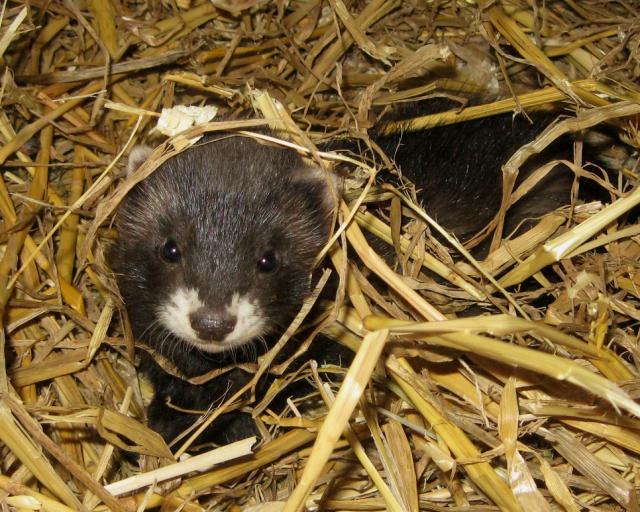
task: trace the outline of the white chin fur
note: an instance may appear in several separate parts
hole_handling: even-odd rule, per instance
[[[204,340],[199,338],[195,330],[191,327],[190,314],[206,305],[199,298],[196,288],[178,288],[158,310],[157,315],[161,324],[176,336],[203,351],[211,353],[219,353],[250,342],[256,338],[266,334],[266,327],[265,322],[254,302],[235,293],[231,302],[227,307],[228,312],[237,318],[234,330],[219,341]]]

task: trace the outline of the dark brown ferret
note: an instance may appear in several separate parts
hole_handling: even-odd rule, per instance
[[[273,343],[286,328],[309,293],[315,257],[328,239],[333,202],[329,182],[320,170],[306,166],[294,151],[258,143],[249,137],[217,133],[170,160],[131,191],[117,214],[119,241],[112,249],[110,258],[136,337],[176,366],[187,377],[199,376],[222,367],[251,361]],[[500,202],[501,167],[517,148],[533,139],[545,126],[504,115],[416,133],[376,139],[406,176],[420,187],[427,212],[462,237],[481,228],[496,212]],[[156,390],[149,411],[150,425],[170,441],[198,417],[178,410],[205,410],[247,382],[250,376],[238,368],[198,386],[166,373],[145,351],[140,364]],[[531,198],[521,203],[519,216],[540,215],[568,201],[571,178],[567,171],[553,173]],[[249,415],[232,413],[220,416],[206,436],[218,442],[232,441],[255,433]],[[131,160],[133,169],[146,152],[138,149]],[[336,346],[328,343],[315,352],[322,356],[322,349],[331,350]],[[563,146],[570,154],[571,144]]]

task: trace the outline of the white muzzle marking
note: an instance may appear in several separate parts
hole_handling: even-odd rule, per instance
[[[201,301],[197,290],[193,288],[178,288],[158,310],[157,315],[161,324],[179,338],[204,351],[211,353],[219,353],[234,347],[241,346],[266,333],[266,323],[255,301],[252,301],[245,296],[234,293],[231,302],[226,307],[227,311],[237,319],[234,329],[221,340],[214,341],[201,339],[191,325],[190,314],[202,308],[206,308],[206,304]]]

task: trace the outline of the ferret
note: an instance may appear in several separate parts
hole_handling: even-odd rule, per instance
[[[109,256],[136,338],[172,363],[188,378],[230,365],[254,360],[286,329],[310,291],[315,257],[328,240],[334,203],[329,183],[321,170],[305,164],[295,151],[260,143],[246,136],[216,133],[169,160],[129,193],[115,217],[119,238]],[[499,205],[496,192],[501,186],[501,166],[513,152],[542,129],[523,120],[514,123],[508,114],[413,134],[376,138],[404,174],[421,188],[426,211],[460,235],[479,229],[496,213]],[[184,411],[206,410],[246,383],[250,377],[239,368],[203,384],[193,385],[164,371],[147,352],[142,352],[141,369],[149,376],[156,392],[148,411],[150,425],[169,442],[199,417]],[[247,414],[233,412],[219,417],[208,432],[208,438],[221,444],[255,434],[255,427]],[[543,191],[553,201],[536,199],[526,213],[569,201],[567,185]],[[129,168],[135,170],[149,151],[133,151]]]
[[[285,330],[308,295],[315,257],[328,239],[334,198],[321,169],[307,166],[294,151],[262,144],[241,135],[219,134],[200,141],[159,168],[130,192],[117,212],[116,222],[119,238],[109,257],[135,336],[172,363],[188,379],[228,365],[251,361]],[[238,369],[198,386],[165,372],[148,353],[142,352],[141,367],[154,385],[155,396],[148,410],[150,425],[170,441],[194,422],[197,416],[179,410],[206,410],[247,383],[250,376]],[[234,413],[220,416],[207,438],[220,443],[255,435],[253,424],[246,414]],[[130,168],[135,169],[150,151],[140,147],[131,153]]]

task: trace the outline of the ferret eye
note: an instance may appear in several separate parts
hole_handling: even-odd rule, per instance
[[[273,251],[266,251],[260,258],[257,263],[257,267],[260,272],[265,273],[271,272],[277,269],[278,265],[278,259],[276,255]]]
[[[166,261],[170,263],[176,263],[180,261],[181,257],[181,252],[176,242],[172,239],[168,239],[164,244],[161,250],[161,257]]]

